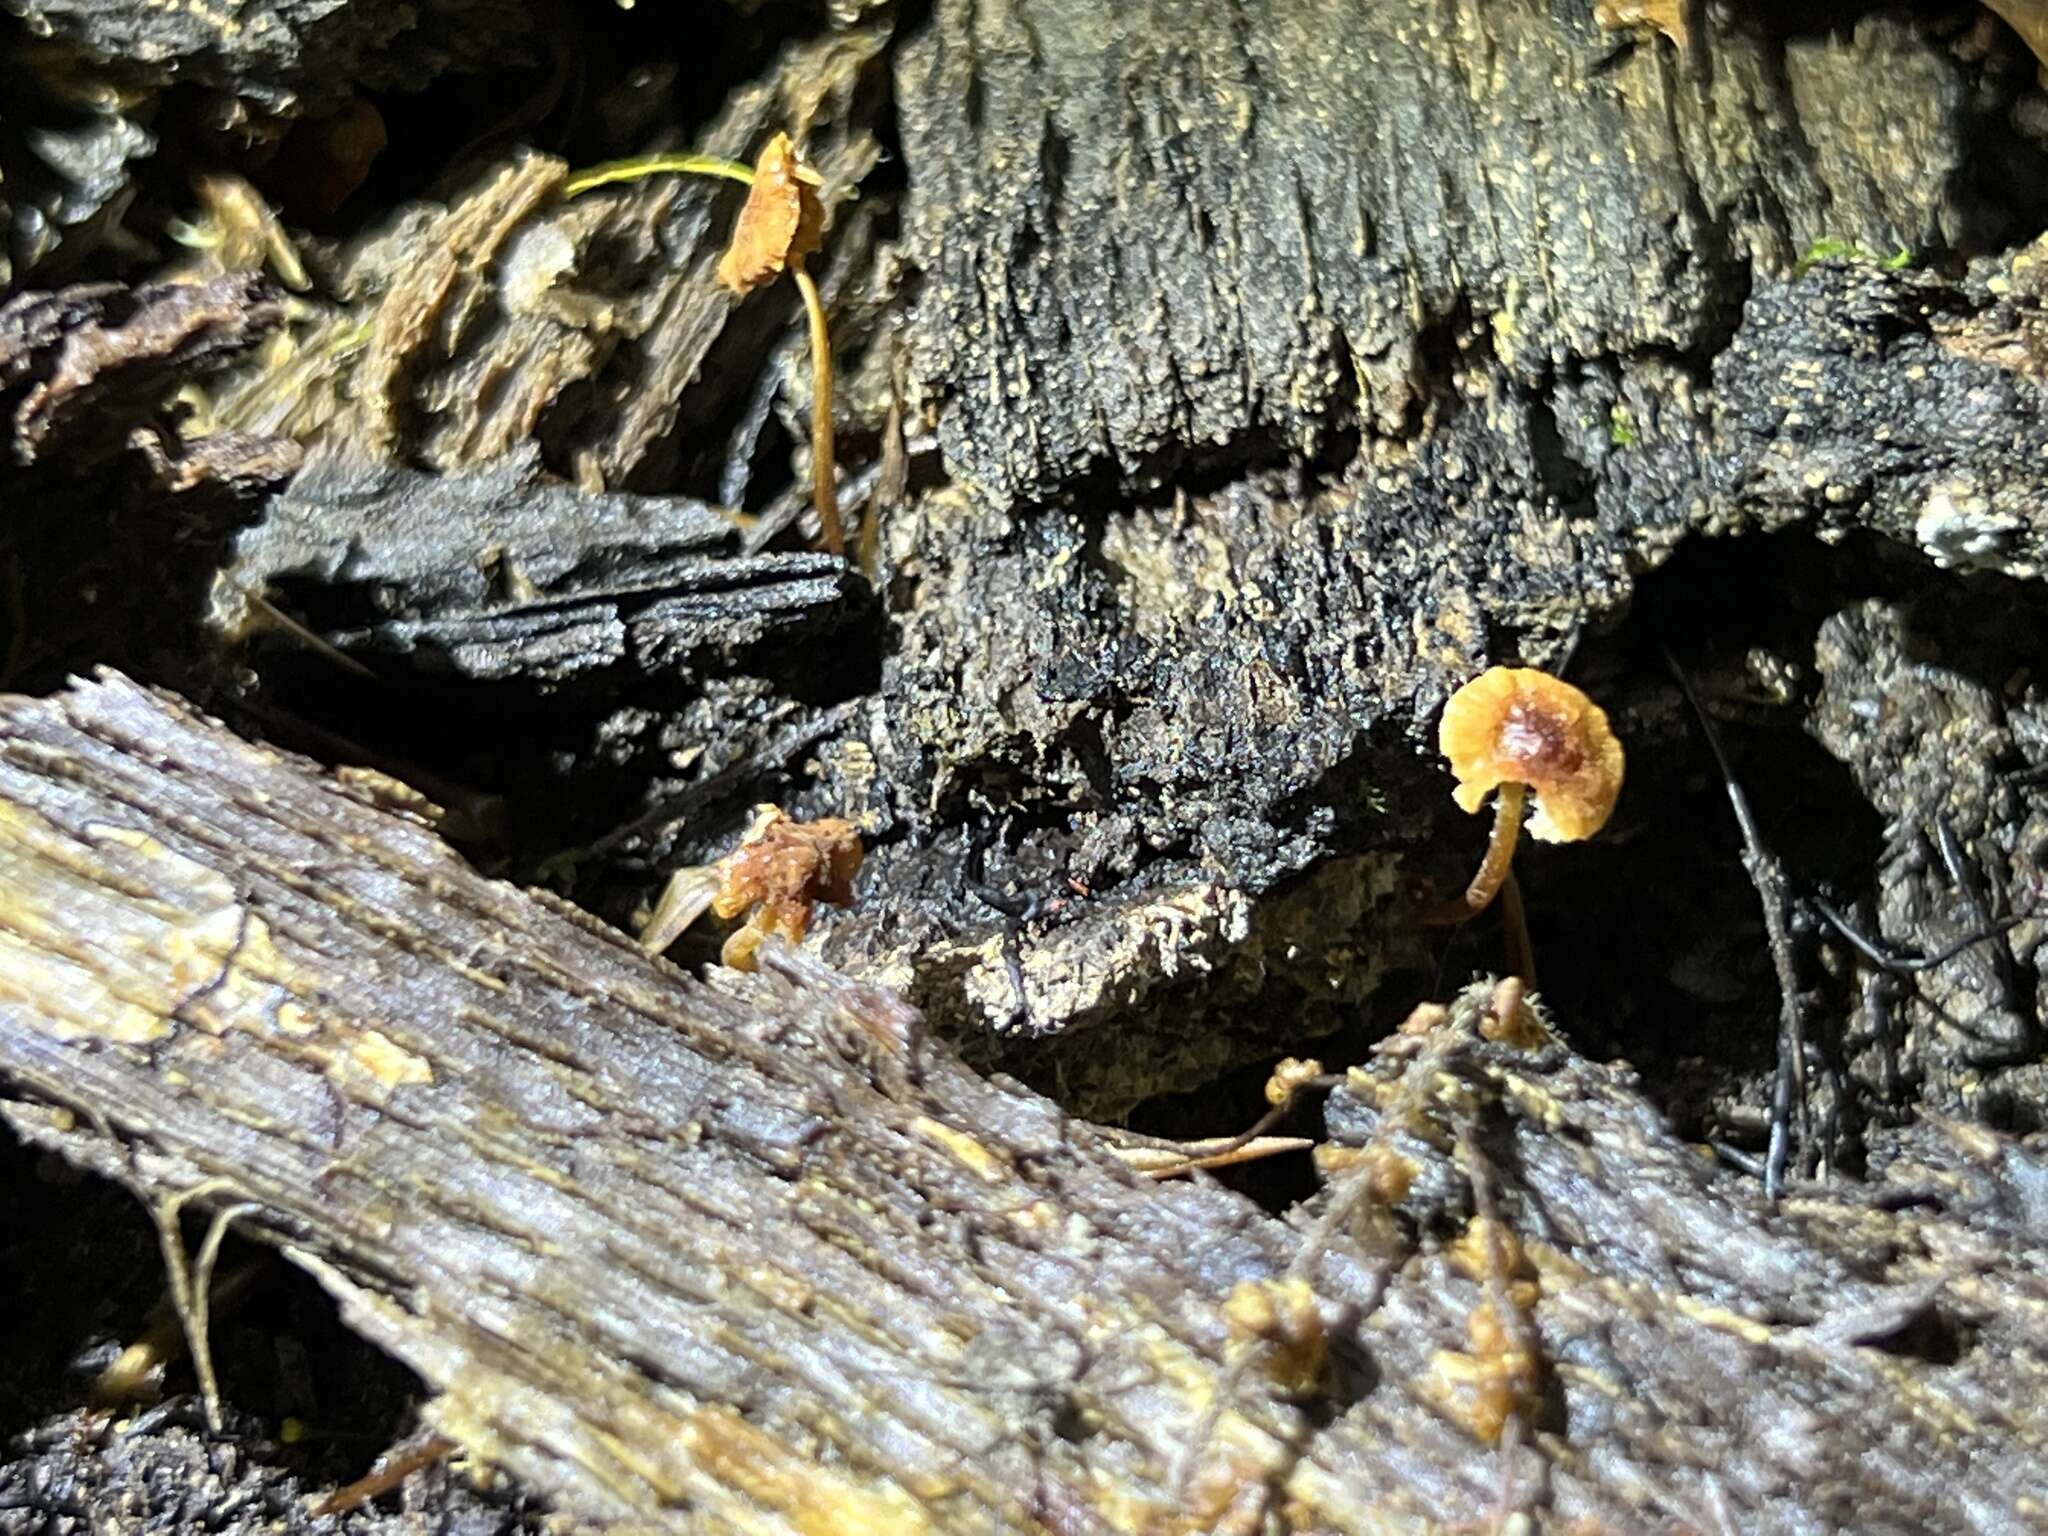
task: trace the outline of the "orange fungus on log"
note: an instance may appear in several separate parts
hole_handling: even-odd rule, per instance
[[[1616,802],[1624,776],[1624,754],[1604,711],[1577,688],[1537,669],[1495,667],[1467,683],[1448,701],[1440,724],[1439,745],[1458,781],[1453,797],[1466,812],[1478,812],[1488,794],[1504,784],[1525,784],[1536,796],[1536,808],[1527,825],[1531,835],[1546,842],[1574,842],[1593,835],[1606,823]]]

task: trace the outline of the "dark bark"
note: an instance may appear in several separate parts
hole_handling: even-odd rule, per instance
[[[254,97],[275,110],[292,110],[361,88],[372,90],[418,90],[449,70],[494,71],[532,66],[542,54],[539,38],[556,10],[507,0],[430,0],[418,5],[386,0],[354,0],[341,6],[318,0],[268,0],[226,8],[185,0],[167,4],[96,4],[89,0],[13,0],[9,7],[36,37],[51,38],[111,68],[189,81]]]
[[[2044,190],[2040,154],[2013,159],[1995,201],[1974,192],[1977,121],[1957,62],[1937,40],[1890,16],[1787,36],[1767,13],[1730,7],[1684,52],[1653,35],[1604,30],[1584,9],[1403,2],[1337,10],[1280,0],[1245,8],[1194,0],[1130,11],[1055,0],[941,1],[929,32],[903,47],[899,69],[912,239],[924,277],[912,332],[920,376],[943,402],[942,443],[975,483],[1005,496],[1046,497],[1104,465],[1129,480],[1170,483],[1179,465],[1213,473],[1220,460],[1325,461],[1347,432],[1400,440],[1465,401],[1496,403],[1508,438],[1544,409],[1584,484],[1527,483],[1536,505],[1629,499],[1609,471],[1608,407],[1655,405],[1672,377],[1699,373],[1739,330],[1745,301],[1823,239],[1868,251],[1983,250],[2037,226]],[[1645,441],[1689,435],[1688,411],[1645,424]]]
[[[352,656],[421,673],[450,672],[479,681],[562,679],[604,669],[674,684],[707,659],[729,677],[741,653],[816,645],[859,610],[855,579],[839,561],[818,553],[739,554],[740,528],[733,518],[695,499],[588,494],[542,481],[536,464],[509,462],[466,476],[444,478],[329,456],[316,461],[271,503],[264,521],[242,536],[229,576],[245,591],[270,591]],[[479,529],[488,531],[488,552],[478,550]]]
[[[1829,30],[1779,32],[1759,10],[1719,9],[1688,51],[1556,8],[1416,5],[1108,8],[1034,3],[946,5],[898,53],[908,244],[918,264],[909,342],[947,466],[976,488],[966,503],[933,496],[897,523],[891,549],[914,581],[896,612],[883,783],[916,785],[873,879],[921,884],[982,859],[989,884],[1047,896],[1077,878],[1093,898],[1025,927],[1015,986],[971,900],[942,928],[912,904],[879,902],[834,951],[916,974],[920,1000],[950,1028],[1058,1033],[1066,1083],[1104,1109],[1215,1068],[1180,1042],[1257,1035],[1247,1016],[1321,1020],[1415,963],[1392,921],[1354,923],[1414,873],[1447,887],[1477,855],[1415,751],[1448,690],[1490,660],[1571,663],[1646,751],[1671,741],[1676,695],[1646,639],[1674,642],[1701,666],[1714,636],[1743,634],[1742,610],[1822,603],[1759,553],[1675,625],[1657,600],[1615,641],[1646,574],[1697,535],[1801,529],[1832,539],[1873,530],[1940,561],[2028,576],[2040,570],[2048,432],[2039,385],[2039,255],[1962,259],[2042,223],[2048,161],[2012,136],[1999,92],[1939,39],[1885,15]],[[1726,823],[1632,790],[1614,835],[1661,842]],[[1327,930],[1288,921],[1271,894],[1303,879],[1335,912]],[[1162,900],[1201,914],[1159,938]],[[1897,249],[1930,270],[1885,270]],[[1113,1028],[1121,1049],[1082,1043]]]
[[[0,412],[5,412],[5,449],[12,462],[71,479],[85,479],[132,446],[135,434],[157,434],[174,454],[180,451],[165,406],[176,388],[255,344],[283,321],[282,304],[253,277],[225,277],[203,284],[166,283],[133,290],[118,284],[80,286],[53,294],[22,294],[0,308]]]

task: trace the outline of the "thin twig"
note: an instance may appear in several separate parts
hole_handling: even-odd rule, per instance
[[[192,1356],[210,1429],[218,1433],[222,1422],[219,1389],[210,1350],[210,1333],[213,1275],[221,1247],[234,1221],[262,1209],[256,1202],[242,1202],[227,1206],[215,1212],[193,1265],[190,1296],[191,1318],[189,1324]]]
[[[2032,911],[2009,915],[1963,937],[1930,955],[1901,955],[1886,949],[1860,932],[1839,909],[1822,897],[1815,895],[1809,898],[1813,908],[1836,931],[1837,935],[1877,970],[1902,974],[1913,974],[1935,969],[1974,947],[1995,938],[2040,915]]]
[[[208,1179],[149,1207],[157,1232],[174,1310],[184,1330],[209,1428],[217,1434],[223,1427],[220,1400],[208,1339],[206,1306],[194,1300],[195,1275],[184,1250],[180,1220],[184,1206],[193,1200],[220,1193],[232,1187],[226,1179]],[[202,1252],[208,1279],[225,1229],[222,1216],[217,1216]],[[254,1208],[236,1204],[223,1213],[229,1220]]]
[[[1235,1162],[1254,1160],[1233,1155],[1263,1141],[1272,1145],[1258,1156],[1269,1156],[1297,1148],[1282,1143],[1300,1142],[1303,1147],[1314,1144],[1299,1138],[1270,1137],[1266,1134],[1293,1109],[1300,1093],[1311,1090],[1330,1090],[1345,1081],[1342,1074],[1323,1074],[1293,1084],[1281,1102],[1274,1105],[1247,1130],[1229,1139],[1163,1144],[1181,1152],[1188,1159],[1185,1163],[1153,1170],[1140,1170],[1145,1177],[1160,1179],[1175,1177],[1198,1168],[1227,1166]]]
[[[1742,861],[1761,902],[1768,949],[1780,990],[1778,1057],[1772,1095],[1764,1183],[1765,1199],[1774,1202],[1781,1196],[1790,1149],[1791,1123],[1795,1098],[1802,1121],[1806,1120],[1805,1043],[1805,1014],[1787,913],[1791,900],[1790,883],[1781,863],[1768,849],[1752,810],[1709,715],[1675,656],[1667,649],[1663,652],[1669,669],[1694,712],[1718,765],[1743,844]],[[1802,1132],[1810,1135],[1810,1126],[1802,1123]]]
[[[415,1472],[449,1456],[458,1448],[455,1442],[437,1434],[430,1434],[426,1439],[409,1448],[395,1448],[386,1455],[383,1466],[361,1478],[330,1493],[311,1509],[310,1514],[315,1518],[346,1513],[395,1488]]]
[[[1116,1154],[1141,1177],[1153,1180],[1167,1180],[1197,1171],[1243,1164],[1314,1148],[1315,1142],[1309,1137],[1259,1136],[1248,1140],[1230,1138],[1213,1151],[1188,1156],[1186,1149],[1173,1154],[1162,1154],[1157,1149],[1135,1148],[1121,1150]],[[1144,1167],[1148,1157],[1171,1155],[1175,1160],[1163,1166]]]
[[[294,617],[262,593],[244,586],[224,575],[222,580],[234,588],[275,626],[291,635],[317,654],[343,668],[373,681],[382,681],[374,669],[330,642]]]

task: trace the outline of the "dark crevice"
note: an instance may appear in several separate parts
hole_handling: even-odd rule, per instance
[[[1625,1057],[1683,1135],[1750,1146],[1758,1132],[1776,1046],[1780,1002],[1756,889],[1741,861],[1742,845],[1712,753],[1668,675],[1661,648],[1670,644],[1704,696],[1767,842],[1801,895],[1820,892],[1845,905],[1873,889],[1886,848],[1885,826],[1850,774],[1811,734],[1815,639],[1822,619],[1872,597],[1907,605],[1946,635],[1945,662],[2003,682],[2020,662],[2009,621],[2045,605],[2012,585],[1944,574],[1888,542],[1865,536],[1830,545],[1798,530],[1775,535],[1693,543],[1641,584],[1627,623],[1583,639],[1573,675],[1607,705],[1630,748],[1629,782],[1613,823],[1582,847],[1525,843],[1517,856],[1546,1004],[1570,1024],[1572,1045],[1592,1057]],[[1497,910],[1437,940],[1435,973],[1390,975],[1374,1000],[1331,1034],[1304,1035],[1198,1089],[1151,1099],[1131,1113],[1134,1128],[1184,1138],[1234,1134],[1258,1115],[1264,1078],[1280,1054],[1314,1055],[1332,1065],[1355,1061],[1418,1000],[1446,997],[1471,974],[1500,970],[1505,957]],[[1861,1039],[1856,972],[1809,933],[1800,952],[1818,1084],[1831,1057],[1851,1078],[1838,1152],[1845,1168],[1858,1167],[1859,1125],[1896,1119],[1906,1106],[1885,1103],[1854,1072],[1843,1042]],[[1278,1211],[1309,1191],[1313,1175],[1282,1161],[1218,1175]],[[1446,888],[1470,873],[1484,837],[1451,818],[1421,864]],[[2040,1127],[2029,1100],[2000,1092],[1983,1102],[1980,1113],[2018,1135]],[[1283,1019],[1297,1006],[1285,978],[1274,977],[1257,1013]],[[1400,803],[1429,804],[1435,763],[1419,760],[1416,785],[1395,791]],[[1974,614],[1983,619],[1974,651],[1954,627]],[[1790,680],[1791,693],[1773,700],[1760,691],[1766,679]],[[2023,1013],[2034,1006],[2030,971],[2022,980]],[[1374,817],[1347,824],[1371,843]]]
[[[0,1429],[15,1454],[38,1454],[54,1466],[65,1458],[61,1447],[30,1451],[33,1426],[91,1407],[93,1382],[125,1347],[146,1335],[167,1292],[155,1229],[136,1199],[118,1186],[80,1176],[0,1132],[0,1291],[10,1298],[1,1348],[10,1366],[0,1377]],[[261,1247],[231,1237],[222,1250],[215,1285],[237,1277],[237,1300],[217,1306],[210,1337],[223,1400],[233,1413],[236,1437],[309,1490],[347,1483],[365,1474],[376,1456],[415,1427],[422,1386],[411,1372],[343,1326],[333,1300],[308,1276]],[[205,1432],[190,1358],[179,1348],[140,1400],[118,1405],[118,1412]],[[197,1217],[187,1225],[188,1251],[196,1250],[206,1223]]]

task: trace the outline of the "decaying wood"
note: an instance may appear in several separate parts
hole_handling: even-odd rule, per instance
[[[1140,482],[1165,477],[1199,445],[1231,444],[1256,461],[1321,460],[1347,422],[1371,438],[1409,439],[1418,425],[1447,428],[1459,397],[1505,413],[1495,431],[1516,432],[1524,406],[1555,399],[1558,454],[1600,492],[1612,459],[1581,440],[1583,411],[1605,429],[1610,404],[1650,410],[1659,361],[1709,361],[1739,328],[1741,299],[1827,237],[1885,255],[1942,241],[1973,252],[2012,228],[2007,208],[1945,197],[1970,153],[1952,116],[1963,80],[1938,42],[1900,19],[1867,17],[1852,30],[1776,31],[1763,11],[1718,7],[1698,47],[1685,54],[1653,35],[1619,40],[1583,8],[1405,0],[1335,11],[1301,0],[1186,0],[1164,16],[1060,0],[944,1],[929,30],[900,49],[905,154],[914,171],[908,214],[924,278],[911,329],[918,375],[945,405],[939,429],[950,458],[980,486],[1039,499],[1106,465]],[[1571,493],[1542,461],[1527,466],[1532,537]],[[1685,432],[1686,401],[1668,399],[1646,437]],[[1564,378],[1567,357],[1596,378]]]
[[[673,866],[713,859],[765,792],[801,815],[855,818],[870,842],[873,899],[827,934],[833,963],[900,986],[947,1031],[987,1038],[986,1057],[1060,1077],[1070,1103],[1106,1115],[1281,1048],[1260,1020],[1339,1028],[1401,972],[1435,967],[1390,914],[1406,887],[1457,878],[1464,833],[1415,743],[1447,691],[1489,661],[1563,658],[1640,735],[1670,718],[1669,691],[1631,698],[1601,634],[1636,602],[1644,576],[1700,536],[1806,528],[1831,538],[1877,533],[1941,563],[2034,577],[2045,558],[2040,253],[2009,250],[2048,210],[2048,156],[2003,128],[2023,82],[1976,67],[1942,31],[1893,14],[1781,27],[1758,7],[1704,7],[1681,50],[1658,26],[1603,26],[1629,9],[1400,0],[1340,10],[1297,0],[1136,10],[1063,0],[946,3],[792,41],[729,94],[686,147],[744,158],[788,130],[823,170],[832,221],[817,259],[845,377],[836,413],[850,509],[872,475],[899,361],[916,475],[880,534],[879,603],[825,602],[815,579],[748,581],[745,603],[792,601],[783,655],[733,676],[666,674],[673,610],[606,598],[508,615],[488,604],[365,621],[349,579],[298,578],[296,614],[393,683],[463,674],[544,698],[552,730],[549,792],[578,806],[579,902],[623,922]],[[748,539],[772,537],[799,504],[761,488],[778,400],[799,439],[804,400],[794,306],[771,290],[736,308],[714,282],[738,190],[670,177],[561,200],[562,161],[509,149],[335,252],[291,356],[211,392],[217,421],[491,480],[510,458],[604,497],[624,488],[774,510]],[[534,498],[535,537],[580,548],[593,507],[557,490]],[[450,559],[497,570],[493,529],[455,525]],[[1640,836],[1655,807],[1629,796],[1615,837]],[[762,793],[724,793],[751,763],[777,782]]]
[[[56,38],[89,59],[163,78],[177,77],[246,94],[277,110],[293,110],[360,87],[370,90],[416,90],[447,70],[504,70],[531,67],[542,57],[536,38],[559,16],[555,8],[498,0],[434,0],[423,6],[371,0],[336,6],[316,0],[261,0],[227,9],[191,0],[157,4],[97,4],[90,0],[20,0],[9,7],[40,37]]]
[[[347,305],[334,322],[362,332],[361,346],[329,349],[321,365],[292,378],[261,370],[220,395],[224,412],[284,417],[300,431],[370,454],[416,460],[443,472],[484,465],[530,443],[544,446],[554,469],[593,490],[674,482],[691,431],[724,427],[777,355],[803,357],[803,330],[795,296],[740,305],[714,275],[744,193],[730,183],[665,175],[563,201],[558,195],[567,167],[557,158],[528,152],[508,155],[447,204],[417,204],[354,244],[337,283]],[[738,90],[689,147],[722,157],[747,158],[774,129],[801,128],[830,202],[844,202],[881,156],[871,129],[877,36],[855,32],[793,47],[762,80]],[[820,265],[819,281],[836,299],[874,252],[873,212],[849,201]],[[733,455],[750,457],[770,411],[765,395],[734,434]]]
[[[2017,1531],[2040,1526],[2048,1179],[2039,1147],[1972,1124],[2037,1123],[2043,1096],[2040,890],[2048,740],[2034,597],[2048,558],[2048,245],[2041,101],[2016,43],[1892,9],[1281,1],[936,0],[763,45],[688,114],[688,148],[741,157],[788,130],[823,170],[847,505],[893,443],[876,593],[809,555],[763,553],[796,508],[769,463],[805,408],[793,303],[734,306],[712,281],[737,194],[666,178],[562,200],[563,160],[485,135],[389,221],[305,254],[314,284],[281,342],[232,383],[186,377],[279,318],[253,278],[24,300],[0,319],[7,452],[73,487],[0,554],[10,673],[114,654],[199,681],[242,720],[299,706],[275,649],[219,660],[195,620],[216,568],[378,674],[357,711],[516,709],[486,789],[557,806],[539,851],[579,854],[578,900],[622,920],[671,864],[716,857],[758,798],[856,822],[872,852],[855,909],[757,980],[692,983],[576,912],[483,880],[440,847],[390,780],[322,777],[114,679],[0,711],[0,1065],[22,1132],[208,1224],[240,1210],[434,1387],[436,1424],[578,1516],[703,1530],[1488,1529]],[[1215,1189],[1143,1183],[1091,1128],[919,1038],[920,1023],[1059,1084],[1063,1106],[1107,1113],[1344,1026],[1363,1039],[1400,989],[1483,961],[1483,934],[1447,960],[1404,917],[1477,851],[1415,739],[1450,687],[1487,662],[1567,657],[1631,748],[1630,794],[1580,863],[1524,866],[1547,979],[1572,976],[1585,1054],[1660,1058],[1642,1085],[1554,1043],[1481,993],[1379,1048],[1332,1103],[1325,1193],[1281,1219]],[[31,51],[0,21],[0,208],[15,276],[122,251],[171,65],[201,118],[230,100],[259,162],[320,113],[470,66],[560,77],[581,12],[480,3],[208,6],[15,0],[53,38]],[[1841,881],[1873,936],[1908,958],[1996,929],[1900,984],[1832,940],[1802,957],[1802,983],[1865,1008],[1816,1028],[1815,1098],[1863,1185],[1793,1188],[1780,1209],[1660,1122],[1753,1146],[1761,954],[1715,786],[1649,639],[1683,653],[1796,882]],[[164,518],[162,489],[271,487],[322,439],[334,449],[214,561],[242,507]],[[1714,576],[1642,586],[1680,545],[1790,531]],[[119,344],[67,372],[53,315]],[[156,185],[134,223],[149,239],[185,194]],[[176,437],[153,426],[174,383],[193,409]],[[713,505],[771,511],[744,534]]]
[[[1888,833],[1870,904],[1876,932],[1899,954],[1944,951],[2001,920],[2014,923],[2010,939],[1970,945],[1889,996],[1871,995],[1852,1034],[1853,1069],[1870,1090],[1888,1097],[1901,1075],[1916,1083],[1919,1103],[1942,1113],[1974,1115],[1996,1102],[2048,1103],[2048,1061],[2042,1061],[2038,992],[2048,888],[2041,857],[2048,846],[2048,811],[2037,761],[2048,725],[2031,694],[2002,688],[2040,649],[2035,625],[2008,609],[1967,602],[1902,604],[1871,600],[1834,614],[1821,626],[1815,657],[1822,684],[1814,715],[1814,734],[1854,773],[1858,786],[1885,818]],[[1981,659],[1970,669],[1953,664],[1965,652]]]
[[[1593,1066],[1548,1036],[1511,990],[1477,990],[1387,1041],[1331,1104],[1330,1192],[1287,1220],[1209,1185],[1159,1186],[1129,1173],[1095,1131],[1014,1084],[973,1075],[897,999],[772,945],[761,977],[693,981],[575,911],[476,875],[415,819],[115,677],[0,708],[0,1053],[13,1127],[161,1205],[228,1210],[334,1291],[352,1324],[414,1367],[435,1391],[430,1423],[584,1518],[690,1531],[1418,1531],[1530,1515],[1543,1530],[2024,1531],[2041,1522],[2038,1465],[2048,1418],[2048,1161],[2009,1137],[1935,1122],[1894,1140],[1867,1189],[1801,1189],[1773,1212],[1745,1179],[1669,1136],[1624,1069]],[[1473,1319],[1483,1306],[1515,1316],[1516,1356]]]
[[[313,604],[307,618],[327,641],[364,661],[417,673],[451,672],[479,682],[515,677],[552,682],[592,673],[682,682],[684,663],[710,653],[731,673],[733,655],[749,648],[812,645],[860,611],[859,597],[840,560],[804,553],[742,554],[740,522],[695,499],[593,494],[544,479],[532,457],[500,460],[487,470],[447,479],[326,450],[271,503],[264,520],[239,536],[219,621],[233,625],[236,595],[272,590],[285,605]]]
[[[879,765],[866,806],[900,835],[876,842],[872,880],[957,900],[878,901],[837,930],[834,959],[898,974],[946,1028],[1061,1040],[1004,1059],[1057,1057],[1074,1101],[1105,1109],[1214,1073],[1219,1041],[1272,1052],[1252,1020],[1348,1009],[1414,961],[1397,947],[1292,920],[1284,904],[1301,880],[1325,903],[1380,911],[1418,870],[1443,889],[1475,855],[1414,749],[1449,689],[1491,661],[1562,659],[1645,740],[1671,715],[1672,695],[1624,697],[1626,666],[1595,638],[1638,599],[1645,575],[1699,535],[1806,527],[1830,538],[1876,531],[1932,558],[2030,576],[2041,570],[2048,436],[2038,379],[2021,366],[2040,310],[2036,254],[1889,272],[1895,251],[1991,252],[2040,228],[2041,159],[2016,147],[1980,180],[1960,108],[1970,76],[1942,39],[1891,16],[1784,33],[1754,7],[1706,7],[1684,53],[1653,30],[1617,35],[1579,7],[1455,3],[1176,5],[1163,12],[1046,0],[959,1],[895,48],[904,159],[909,369],[954,482],[891,520],[887,552],[899,577],[879,727],[855,722]],[[1037,913],[1021,924],[976,903],[976,882]],[[1880,258],[1804,261],[1824,241]],[[1617,837],[1652,803],[1627,796]]]
[[[156,432],[177,453],[178,439],[163,416],[176,387],[250,346],[283,322],[282,304],[253,276],[235,276],[197,284],[166,283],[131,289],[117,284],[84,285],[49,294],[23,293],[0,307],[0,451],[15,464],[53,469],[69,477],[85,477],[130,447],[132,434]],[[294,452],[278,478],[297,465]]]
[[[300,124],[300,142],[284,149],[280,172],[297,160],[302,172],[294,190],[328,212],[361,178],[363,166],[338,172],[325,163],[334,149],[348,158],[383,147],[386,132],[370,94],[416,91],[447,75],[496,75],[499,92],[543,107],[556,101],[566,80],[573,12],[564,6],[499,0],[434,0],[423,6],[380,0],[263,0],[226,6],[187,0],[102,4],[89,0],[20,0],[0,11],[0,96],[8,107],[0,135],[0,285],[62,282],[96,259],[109,267],[129,263],[163,223],[144,188],[164,166],[155,156],[169,118],[175,186],[187,165],[176,120],[194,97],[211,98],[202,114],[233,128],[234,154],[265,161]],[[535,113],[528,105],[501,115],[500,129],[530,124]],[[202,150],[195,167],[208,169],[216,152]]]

